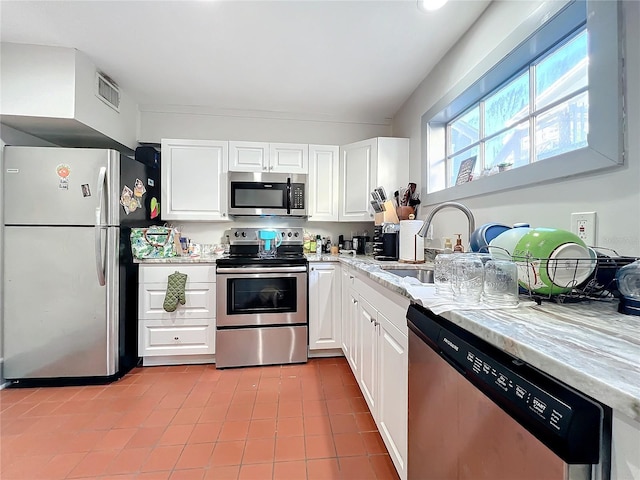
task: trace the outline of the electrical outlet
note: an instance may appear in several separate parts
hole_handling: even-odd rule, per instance
[[[596,246],[596,212],[578,212],[571,214],[571,231],[584,241],[589,246]]]

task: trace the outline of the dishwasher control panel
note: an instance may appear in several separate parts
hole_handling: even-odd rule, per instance
[[[443,330],[438,343],[443,352],[454,360],[477,381],[483,382],[486,386],[515,403],[524,411],[528,411],[532,416],[563,436],[567,432],[573,413],[571,407],[499,363],[490,358],[454,335]]]

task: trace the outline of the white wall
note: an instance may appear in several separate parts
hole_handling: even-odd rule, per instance
[[[380,136],[390,136],[391,130],[390,124],[383,124],[359,122],[345,122],[334,119],[310,118],[303,115],[287,114],[279,114],[275,112],[232,112],[193,107],[189,108],[147,106],[141,105],[139,109],[139,124],[138,141],[142,143],[160,143],[162,138],[262,141],[317,144],[340,145]]]
[[[160,143],[162,138],[263,141],[334,145],[342,145],[365,139],[381,136],[390,136],[391,130],[390,125],[370,123],[342,122],[331,119],[306,118],[301,115],[289,115],[265,112],[218,112],[210,109],[186,108],[163,108],[148,106],[140,106],[138,141],[142,143]],[[344,235],[345,239],[350,238],[352,233],[359,234],[366,230],[369,235],[373,235],[373,222],[361,223],[310,222],[298,219],[279,219],[273,220],[258,218],[254,219],[238,219],[233,222],[214,223],[180,222],[187,236],[197,243],[221,243],[224,239],[224,230],[234,227],[278,226],[283,227],[303,227],[309,232],[331,237],[332,241],[336,242],[339,235]]]
[[[477,225],[495,221],[504,223],[527,222],[534,226],[543,226],[570,229],[570,212],[597,211],[597,245],[614,249],[624,255],[640,255],[640,134],[640,2],[625,0],[623,16],[626,32],[628,154],[624,167],[540,185],[466,199],[462,201],[474,211]],[[423,154],[421,150],[421,116],[446,93],[457,80],[464,77],[482,58],[485,54],[496,46],[513,31],[518,23],[517,19],[523,19],[542,2],[519,1],[498,1],[491,4],[477,22],[442,60],[413,93],[394,118],[393,135],[411,138],[410,173],[411,178],[424,178]],[[461,232],[467,232],[466,219],[459,211],[445,209],[434,218],[434,240],[428,245],[441,248],[442,238]],[[425,217],[430,209],[427,205],[421,212],[421,217]]]
[[[62,48],[32,45],[21,45],[0,43],[2,81],[0,85],[0,112],[4,115],[19,115],[39,117],[73,118],[74,112],[74,98],[75,80],[74,76],[75,56],[75,50]]]
[[[136,131],[138,116],[137,104],[123,89],[119,89],[120,93],[120,102],[118,112],[95,95],[96,67],[90,58],[74,49],[76,59],[75,68],[75,118],[106,136],[134,150],[137,145],[136,138]]]

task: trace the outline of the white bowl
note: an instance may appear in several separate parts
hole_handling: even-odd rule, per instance
[[[596,267],[597,261],[591,250],[575,243],[567,243],[556,248],[552,253],[546,267],[546,274],[551,283],[560,287],[574,287],[580,284],[589,277]]]

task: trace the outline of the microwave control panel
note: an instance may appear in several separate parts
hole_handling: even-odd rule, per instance
[[[292,200],[291,209],[305,209],[304,202],[304,184],[295,183],[291,185],[291,194]]]

